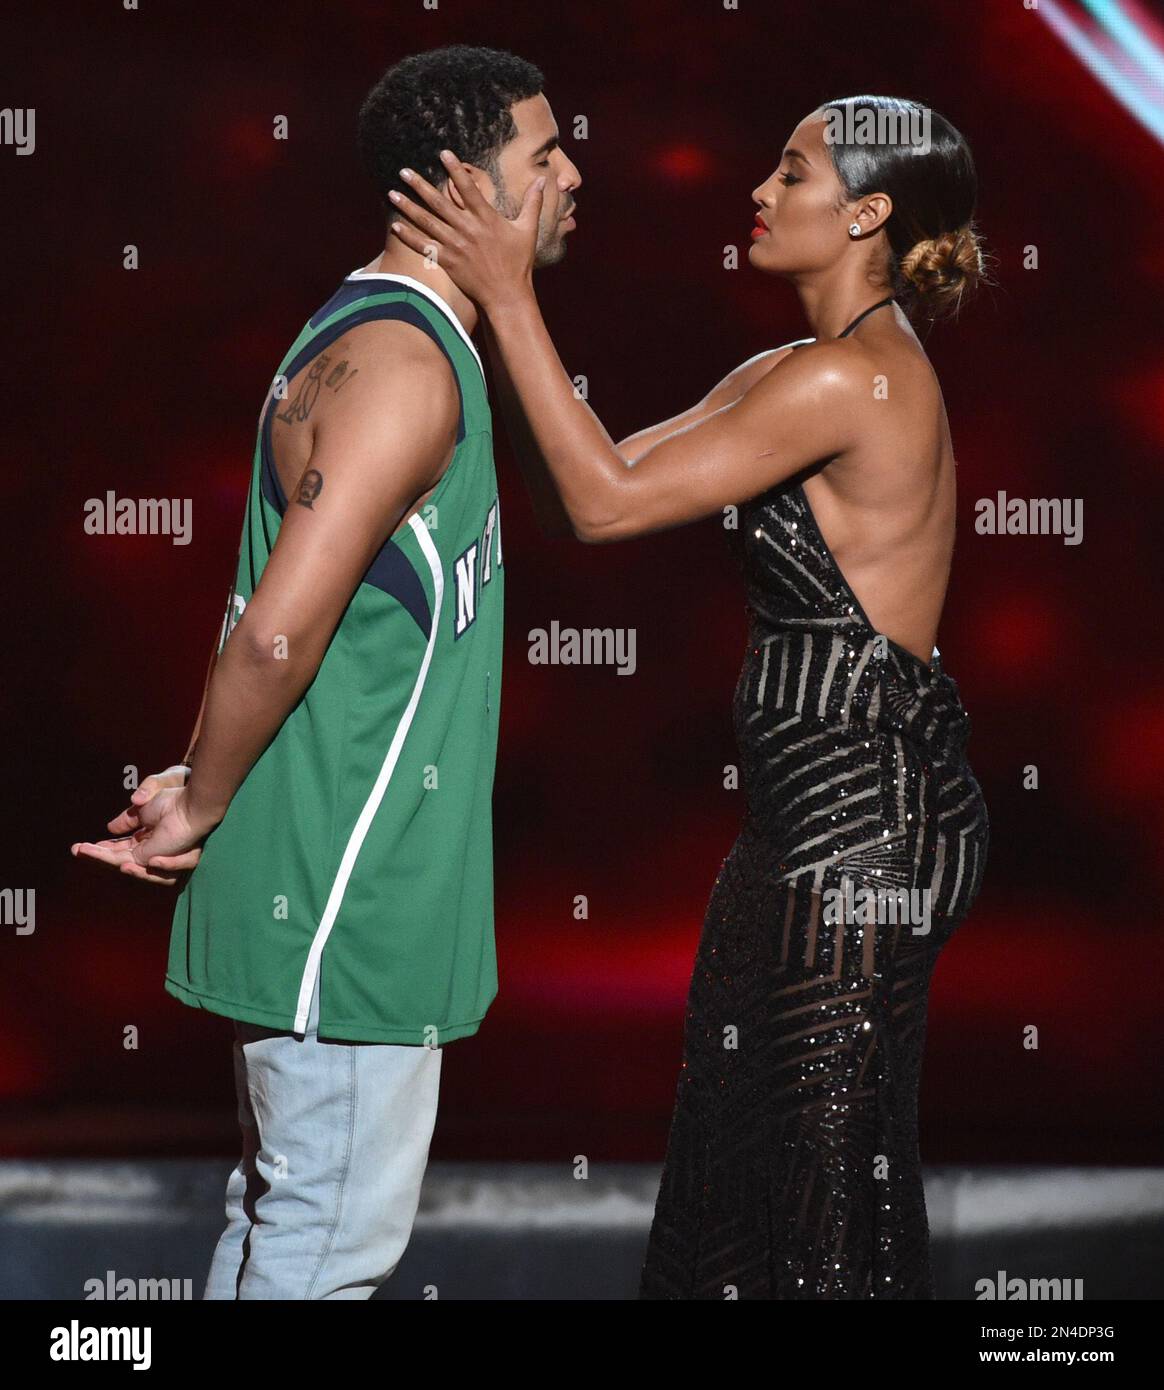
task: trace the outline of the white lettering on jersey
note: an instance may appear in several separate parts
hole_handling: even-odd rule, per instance
[[[475,621],[477,614],[477,606],[483,587],[492,580],[495,570],[501,566],[502,559],[500,533],[499,499],[495,498],[488,510],[479,540],[474,542],[454,561],[453,584],[455,594],[454,617],[454,638],[460,638]]]
[[[475,541],[455,562],[454,578],[455,586],[455,614],[454,637],[459,638],[476,619],[476,574],[479,543]]]
[[[498,509],[496,500],[491,506],[487,515],[482,540],[482,573],[481,580],[482,586],[490,582],[492,575],[492,541],[496,526]]]

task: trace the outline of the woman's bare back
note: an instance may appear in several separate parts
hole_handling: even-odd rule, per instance
[[[873,315],[860,324],[848,341],[866,357],[869,373],[869,401],[860,407],[863,427],[859,446],[815,469],[803,482],[804,493],[824,540],[873,628],[929,664],[935,644],[950,571],[954,541],[956,493],[953,449],[939,384],[921,346],[900,309]]]

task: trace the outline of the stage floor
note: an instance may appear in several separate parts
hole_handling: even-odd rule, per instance
[[[575,1179],[573,1165],[436,1163],[429,1167],[412,1241],[397,1271],[376,1298],[402,1300],[433,1298],[527,1300],[633,1300],[659,1176],[654,1165],[594,1165],[587,1179]],[[222,1223],[223,1190],[232,1159],[0,1162],[0,1299],[85,1299],[87,1281],[164,1280],[177,1296],[198,1298]],[[925,1170],[938,1298],[974,1299],[977,1280],[1005,1278],[1080,1280],[1086,1299],[1157,1300],[1164,1291],[1164,1170],[1093,1168],[944,1168]]]

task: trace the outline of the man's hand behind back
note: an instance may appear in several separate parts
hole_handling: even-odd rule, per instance
[[[133,793],[128,807],[107,823],[107,828],[115,838],[94,842],[76,842],[71,847],[73,857],[107,865],[132,877],[161,886],[173,886],[178,880],[175,874],[151,870],[136,862],[133,857],[134,846],[149,833],[142,819],[143,808],[161,791],[185,787],[189,769],[183,766],[174,766],[161,773],[148,776]],[[176,870],[188,871],[195,867],[202,853],[200,847],[191,850],[172,866]]]

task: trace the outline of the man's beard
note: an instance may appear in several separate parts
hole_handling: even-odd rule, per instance
[[[549,227],[539,222],[533,265],[536,269],[554,264],[563,259],[566,253],[565,237],[556,223]],[[493,206],[506,220],[516,220],[521,211],[521,203],[510,196],[501,182],[495,178],[495,194]]]

